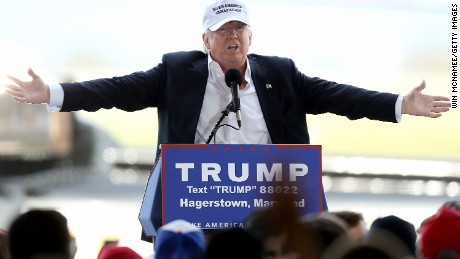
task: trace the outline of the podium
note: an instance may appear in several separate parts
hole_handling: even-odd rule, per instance
[[[139,215],[139,219],[145,235],[149,237],[155,237],[157,229],[167,223],[177,219],[183,219],[202,229],[206,232],[218,229],[240,227],[245,218],[255,210],[274,205],[277,201],[273,198],[279,194],[289,194],[297,198],[292,203],[301,215],[323,211],[326,207],[322,185],[321,146],[315,145],[278,145],[226,144],[163,144],[161,148],[161,153],[152,170],[146,187]]]

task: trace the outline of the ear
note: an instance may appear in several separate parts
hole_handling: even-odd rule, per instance
[[[250,33],[249,36],[249,46],[251,46],[252,42],[252,32],[252,31],[248,33]]]
[[[204,46],[208,49],[210,48],[209,43],[209,39],[207,33],[203,33],[202,36]]]

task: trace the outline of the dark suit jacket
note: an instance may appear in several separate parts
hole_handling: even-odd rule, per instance
[[[63,83],[64,101],[61,111],[110,109],[114,107],[127,111],[135,111],[150,107],[157,107],[159,121],[158,144],[171,143],[193,143],[203,102],[208,75],[207,54],[197,51],[165,54],[159,65],[145,72],[137,72],[126,76],[75,83]],[[366,118],[377,120],[395,122],[395,106],[397,95],[372,91],[308,76],[298,71],[294,63],[291,59],[250,54],[248,58],[256,91],[271,139],[274,144],[309,144],[309,136],[307,127],[306,114],[332,113],[354,119]],[[161,226],[161,194],[157,188],[155,207],[159,214],[155,225]],[[323,194],[323,207],[328,208]]]
[[[158,144],[169,143],[193,143],[203,101],[208,76],[207,55],[198,51],[165,54],[159,65],[145,72],[137,72],[126,76],[75,83],[63,83],[64,101],[61,111],[110,109],[115,107],[127,111],[135,111],[150,107],[157,107],[159,120]],[[306,114],[332,113],[354,119],[366,118],[377,120],[395,122],[395,104],[397,95],[366,90],[352,86],[333,82],[314,77],[309,77],[298,71],[294,63],[291,59],[250,54],[248,58],[251,68],[253,81],[270,136],[274,144],[309,144],[309,138],[306,119]]]

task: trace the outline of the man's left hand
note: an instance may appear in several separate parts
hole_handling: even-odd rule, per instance
[[[404,96],[402,106],[402,113],[417,116],[421,116],[433,118],[437,118],[443,115],[441,113],[447,112],[451,106],[450,98],[442,96],[436,96],[426,95],[421,92],[426,87],[425,80],[420,85],[411,90],[408,94]]]

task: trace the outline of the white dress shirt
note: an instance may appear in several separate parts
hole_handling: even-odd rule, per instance
[[[220,127],[212,139],[210,143],[227,144],[271,144],[272,142],[270,138],[253,82],[251,76],[251,71],[249,63],[247,61],[247,68],[244,77],[248,83],[244,89],[239,89],[238,94],[240,99],[241,113],[241,127],[239,131],[235,112],[230,112],[220,124],[227,124],[231,125],[237,129],[227,126]],[[195,143],[206,143],[211,133],[226,107],[229,105],[232,100],[231,89],[225,84],[225,75],[218,63],[213,60],[208,54],[208,66],[209,74],[202,108],[195,137]]]

